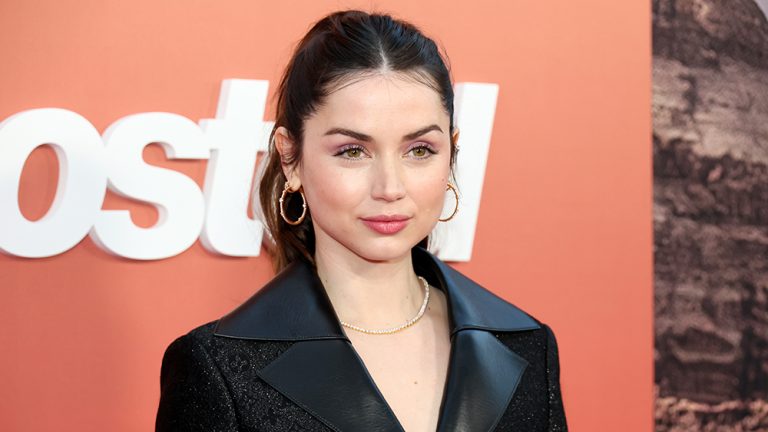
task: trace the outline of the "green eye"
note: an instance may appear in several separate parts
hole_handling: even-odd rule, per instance
[[[357,148],[351,148],[344,151],[348,157],[354,158],[357,158],[361,156],[361,149]]]
[[[420,145],[422,146],[415,147],[410,150],[415,158],[420,159],[425,159],[429,157],[436,152],[432,150],[432,149],[425,145]]]

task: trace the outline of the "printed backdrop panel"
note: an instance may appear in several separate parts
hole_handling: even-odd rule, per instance
[[[268,80],[270,89],[262,120],[274,120],[273,89],[297,39],[321,16],[337,8],[355,7],[389,12],[418,24],[447,50],[456,83],[488,83],[498,90],[478,203],[470,260],[452,264],[490,289],[550,324],[559,341],[564,401],[571,428],[576,431],[649,431],[653,425],[650,95],[650,4],[604,0],[542,2],[346,1],[257,2],[242,0],[215,2],[182,0],[77,2],[41,1],[4,1],[0,7],[1,86],[0,120],[33,109],[58,108],[79,116],[69,123],[35,123],[53,132],[92,137],[95,143],[116,139],[106,128],[132,114],[157,113],[196,144],[189,155],[173,159],[167,144],[151,144],[132,154],[131,167],[144,164],[164,168],[170,177],[147,177],[148,191],[160,194],[171,181],[189,194],[174,211],[191,217],[164,221],[162,212],[147,199],[110,190],[100,197],[96,183],[73,189],[71,197],[90,204],[58,208],[57,191],[73,186],[67,176],[102,175],[64,163],[68,157],[101,157],[84,142],[64,149],[55,142],[36,148],[24,162],[12,158],[20,141],[0,136],[0,210],[8,219],[0,242],[13,242],[43,256],[25,257],[0,244],[0,311],[0,430],[151,431],[158,400],[161,355],[171,340],[195,326],[224,315],[272,277],[269,256],[239,257],[209,251],[196,234],[201,222],[194,192],[204,187],[209,161],[197,121],[216,118],[221,85],[224,79]],[[166,222],[185,227],[185,238],[157,244],[137,234],[129,244],[131,253],[148,253],[169,245],[165,258],[136,259],[106,252],[88,232],[106,214],[147,229]],[[482,155],[482,141],[461,141],[461,153]],[[26,220],[45,225],[64,220],[63,228],[23,231]],[[163,129],[121,125],[152,139]],[[68,211],[63,219],[45,219],[50,206]],[[111,174],[130,165],[105,163],[102,169]],[[75,235],[74,247],[53,251],[71,240]]]

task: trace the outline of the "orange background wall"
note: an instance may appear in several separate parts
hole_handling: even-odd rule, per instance
[[[650,431],[652,427],[652,296],[650,106],[650,2],[598,0],[545,2],[537,1],[298,1],[284,2],[176,0],[90,1],[17,0],[0,2],[0,119],[33,107],[62,107],[84,115],[101,131],[118,118],[138,112],[169,111],[195,120],[214,117],[222,78],[270,79],[272,90],[296,40],[323,14],[342,7],[376,8],[415,22],[447,48],[456,81],[498,83],[500,90],[472,261],[454,267],[553,326],[559,341],[564,401],[571,431]],[[87,239],[61,256],[35,260],[0,256],[0,431],[151,431],[159,394],[159,370],[163,350],[172,339],[199,324],[216,319],[240,303],[272,276],[268,256],[246,259],[210,255],[198,243],[179,256],[156,262],[136,262],[109,256]],[[42,217],[55,194],[57,164],[53,151],[43,146],[28,159],[19,196],[26,217]],[[206,161],[166,161],[158,146],[150,145],[144,153],[147,161],[186,173],[202,186]],[[151,227],[158,215],[151,206],[108,195],[104,208],[129,208],[136,223]],[[462,143],[462,151],[471,151],[471,143]]]

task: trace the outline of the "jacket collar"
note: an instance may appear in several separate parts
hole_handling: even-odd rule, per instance
[[[231,338],[271,341],[277,340],[303,342],[294,344],[259,372],[259,377],[333,429],[342,432],[362,430],[404,431],[343,330],[325,290],[313,266],[304,261],[294,261],[249,299],[217,322],[213,335]],[[451,330],[451,352],[437,431],[442,432],[459,430],[490,431],[494,429],[510,402],[528,362],[498,340],[492,332],[512,332],[539,329],[540,323],[515,306],[507,302],[447,265],[423,248],[415,247],[412,254],[415,271],[445,293],[448,302]]]
[[[297,260],[288,266],[271,281],[235,310],[219,320],[215,330],[215,335],[246,339],[299,341],[321,339],[347,339],[330,300],[313,267],[305,261]],[[500,298],[444,263],[421,247],[414,247],[412,257],[416,273],[426,278],[431,285],[442,290],[447,297],[451,323],[451,336],[462,329],[477,329],[489,331],[519,331],[539,328],[539,324],[522,310]]]

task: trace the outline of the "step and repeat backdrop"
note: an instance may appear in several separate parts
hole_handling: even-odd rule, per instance
[[[549,324],[558,338],[564,406],[573,431],[648,431],[654,427],[654,363],[657,369],[657,418],[712,406],[723,399],[748,402],[761,388],[742,384],[746,378],[765,379],[765,326],[765,204],[766,129],[757,119],[765,113],[766,19],[733,28],[750,36],[755,52],[726,42],[694,50],[700,39],[674,39],[675,26],[695,27],[705,34],[722,35],[694,13],[690,21],[664,2],[590,0],[585,2],[303,1],[14,1],[0,2],[0,314],[0,431],[152,431],[159,395],[160,360],[169,342],[194,327],[222,316],[256,292],[274,274],[250,195],[274,117],[274,89],[297,41],[317,19],[334,10],[352,8],[384,12],[415,23],[448,53],[456,90],[456,121],[461,130],[458,180],[463,197],[458,217],[437,234],[440,257],[489,289]],[[657,349],[654,357],[654,255],[657,281]],[[655,27],[663,28],[667,39],[651,45],[651,16]],[[717,135],[720,113],[735,126]],[[724,320],[697,318],[702,310]],[[719,251],[721,239],[734,247]]]

